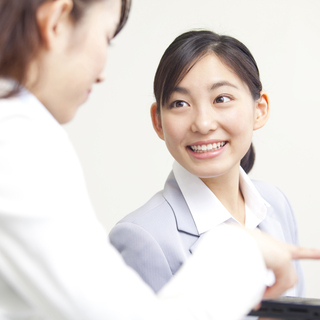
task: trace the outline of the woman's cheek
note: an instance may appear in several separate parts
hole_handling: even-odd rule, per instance
[[[183,129],[177,124],[179,123],[171,123],[169,124],[164,124],[163,127],[164,136],[166,141],[170,142],[170,144],[175,144],[182,140],[183,138]]]

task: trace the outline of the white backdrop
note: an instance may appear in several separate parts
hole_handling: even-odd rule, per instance
[[[196,28],[204,28],[233,36],[246,44],[255,57],[259,67],[264,88],[270,95],[272,113],[268,124],[253,136],[258,158],[250,177],[274,184],[284,191],[290,200],[297,217],[301,244],[305,246],[315,246],[320,248],[320,199],[319,190],[320,172],[319,129],[320,113],[320,0],[189,0],[134,0],[127,26],[114,41],[109,53],[105,83],[96,86],[88,102],[82,106],[75,119],[65,127],[80,157],[84,170],[90,195],[97,214],[107,231],[122,217],[143,204],[156,192],[162,188],[173,161],[164,144],[153,131],[149,115],[149,107],[154,100],[152,89],[154,74],[161,56],[166,48],[180,33]],[[308,296],[320,298],[320,262],[304,262]]]

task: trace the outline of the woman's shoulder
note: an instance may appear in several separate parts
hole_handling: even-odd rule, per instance
[[[6,98],[1,98],[0,101],[0,121],[5,121],[3,120],[11,119],[18,116],[27,118],[28,116],[27,109],[24,104],[19,97],[15,96],[16,97]]]
[[[5,212],[4,203],[8,206],[8,210],[24,215],[40,215],[49,214],[55,216],[60,215],[66,217],[75,214],[79,217],[79,212],[85,212],[85,208],[91,212],[91,205],[87,193],[80,163],[68,137],[66,132],[36,98],[31,95],[22,98],[18,97],[7,99],[0,99],[0,166],[1,178],[0,189],[15,191],[10,193],[10,198],[5,194],[0,195],[8,197],[7,201],[2,200],[0,211]]]
[[[287,200],[287,199],[283,191],[276,186],[262,181],[255,180],[251,180],[255,187],[261,195],[264,198],[268,201],[269,198],[272,201],[280,198],[280,200]]]
[[[65,132],[51,114],[42,104],[35,96],[28,92],[23,92],[13,97],[0,99],[0,119],[1,127],[5,126],[11,128],[19,127],[21,129],[18,131],[22,132],[22,129],[26,130],[26,134],[36,131],[38,134],[40,129],[44,134],[52,130],[56,131],[55,134],[56,136],[57,132]]]
[[[252,180],[253,183],[255,187],[258,191],[264,200],[265,199],[269,204],[269,205],[278,211],[286,212],[288,213],[292,213],[292,210],[291,205],[287,197],[283,191],[279,188],[271,184],[265,182],[254,180]]]
[[[137,209],[127,215],[117,223],[121,223],[125,222],[143,225],[157,224],[161,220],[165,220],[169,217],[173,217],[172,210],[170,206],[164,197],[162,191],[159,191],[152,197],[143,205]]]

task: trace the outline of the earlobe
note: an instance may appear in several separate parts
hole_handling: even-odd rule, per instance
[[[161,117],[159,113],[157,113],[157,104],[156,102],[152,104],[150,111],[150,113],[152,121],[153,127],[155,131],[159,137],[160,139],[164,140],[163,130],[162,128]]]
[[[255,110],[255,119],[254,128],[252,129],[256,130],[264,126],[266,123],[270,115],[269,100],[269,99],[268,95],[264,92],[262,90],[260,98],[257,100]]]
[[[73,7],[73,0],[56,0],[54,1],[47,1],[40,5],[37,11],[36,15],[38,26],[43,42],[43,44],[46,49],[50,49],[54,44],[54,42],[57,36],[60,35],[60,27],[62,23],[70,21],[70,13]]]

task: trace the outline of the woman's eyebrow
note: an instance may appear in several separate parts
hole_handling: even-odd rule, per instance
[[[228,86],[232,87],[236,89],[240,89],[237,86],[227,81],[219,81],[221,82],[217,82],[212,85],[209,90],[212,91],[220,87],[224,86]],[[178,86],[173,89],[173,92],[176,92],[184,94],[190,94],[190,90],[186,88]]]
[[[186,94],[190,94],[190,91],[186,88],[177,86],[177,88],[176,86],[173,90],[173,92],[176,92]]]
[[[231,83],[227,81],[223,81],[215,83],[211,86],[210,90],[214,90],[220,87],[224,86],[228,86],[238,89],[238,87]]]

